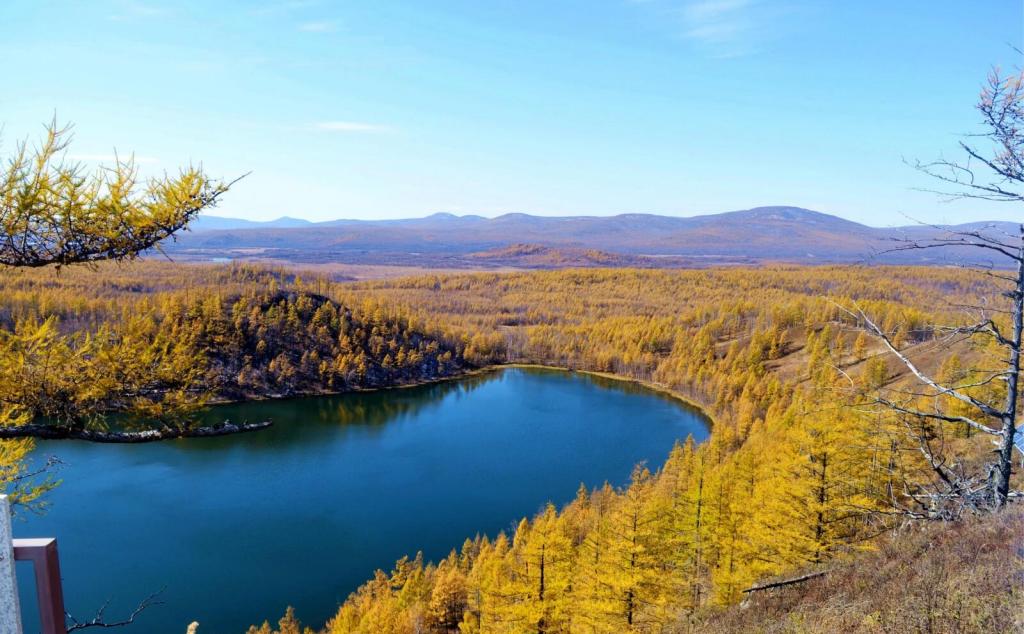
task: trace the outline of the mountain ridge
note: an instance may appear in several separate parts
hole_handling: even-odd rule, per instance
[[[200,259],[207,256],[287,259],[297,261],[418,265],[423,266],[480,267],[491,257],[505,266],[515,266],[518,258],[526,267],[543,268],[542,262],[577,262],[595,266],[615,255],[623,262],[637,262],[636,258],[666,258],[665,266],[728,264],[773,261],[800,263],[826,263],[861,262],[934,264],[959,253],[955,250],[890,252],[893,238],[927,239],[950,229],[1019,231],[1014,223],[994,221],[945,226],[914,225],[883,228],[870,226],[819,211],[792,206],[778,205],[687,217],[634,213],[611,216],[539,216],[516,212],[489,218],[440,212],[419,218],[379,220],[337,220],[314,222],[285,217],[264,223],[241,221],[238,225],[217,216],[203,217],[167,251]],[[544,258],[522,245],[548,248],[550,252]],[[587,251],[609,254],[596,257],[582,255]]]
[[[389,225],[411,223],[501,221],[505,222],[514,219],[563,220],[604,220],[619,219],[687,221],[706,223],[710,221],[743,215],[753,218],[768,218],[811,221],[821,220],[836,221],[859,227],[890,230],[923,226],[934,226],[946,228],[977,228],[992,225],[1017,225],[1010,221],[985,220],[954,224],[942,223],[933,225],[926,223],[883,226],[868,225],[833,214],[791,205],[768,205],[744,209],[683,216],[642,212],[627,212],[610,215],[573,215],[555,216],[531,214],[523,212],[509,212],[492,217],[475,214],[458,214],[440,211],[426,215],[391,219],[368,219],[344,218],[316,221],[286,215],[270,220],[262,221],[206,214],[202,215],[192,222],[189,229],[195,232],[218,230],[344,226],[352,224],[372,224]]]

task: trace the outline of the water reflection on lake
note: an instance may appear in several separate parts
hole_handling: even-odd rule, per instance
[[[49,513],[16,523],[16,536],[58,536],[68,610],[87,617],[109,598],[108,618],[128,613],[143,596],[162,587],[165,604],[148,609],[134,628],[146,632],[183,632],[191,620],[201,621],[201,634],[240,634],[251,623],[277,619],[291,603],[304,621],[320,626],[340,602],[378,567],[388,568],[399,557],[422,549],[427,558],[439,558],[477,532],[495,534],[549,501],[568,502],[580,484],[625,483],[634,463],[646,460],[655,467],[664,460],[674,441],[692,434],[698,441],[707,436],[706,418],[677,401],[634,384],[599,377],[548,370],[513,368],[431,385],[378,392],[217,406],[205,415],[211,422],[273,419],[274,427],[254,434],[141,445],[102,445],[64,441],[39,442],[40,454],[57,454],[66,464]],[[30,570],[19,563],[27,633],[38,631]]]

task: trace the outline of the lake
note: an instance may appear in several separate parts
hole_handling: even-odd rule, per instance
[[[407,389],[215,406],[204,416],[210,421],[274,420],[272,429],[244,435],[137,445],[104,445],[70,441],[39,442],[40,455],[57,455],[65,464],[59,475],[65,482],[50,495],[50,511],[15,522],[16,537],[58,537],[67,609],[80,619],[91,616],[108,598],[107,620],[121,620],[148,593],[162,589],[162,602],[142,613],[129,631],[183,633],[190,620],[200,621],[199,634],[242,634],[249,625],[268,619],[275,623],[290,603],[303,621],[319,628],[341,602],[377,568],[389,569],[400,556],[422,550],[428,559],[439,559],[475,533],[495,534],[552,501],[560,504],[572,500],[579,485],[625,484],[635,462],[661,465],[676,439],[707,437],[707,418],[677,400],[634,384],[583,374],[528,368],[510,368],[461,379]],[[38,632],[30,566],[18,563],[26,632]]]

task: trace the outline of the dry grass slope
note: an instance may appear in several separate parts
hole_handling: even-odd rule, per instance
[[[1013,508],[1001,514],[954,524],[939,524],[910,528],[905,532],[876,541],[877,550],[834,567],[829,574],[801,584],[760,592],[742,605],[711,615],[678,623],[677,633],[703,632],[780,634],[785,633],[938,633],[1024,632],[1024,508]]]

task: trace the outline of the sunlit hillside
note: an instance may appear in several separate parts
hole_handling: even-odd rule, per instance
[[[406,350],[405,331],[436,341],[437,350],[450,350],[449,374],[507,362],[537,364],[603,373],[648,383],[699,404],[715,418],[710,441],[679,444],[667,463],[638,468],[628,489],[584,491],[565,509],[550,507],[509,534],[473,538],[441,563],[409,559],[355,593],[328,628],[334,631],[413,631],[417,624],[438,630],[503,631],[524,619],[547,622],[549,631],[568,631],[582,623],[599,632],[631,625],[665,631],[688,618],[704,619],[743,598],[743,591],[765,580],[862,557],[885,546],[875,538],[900,524],[903,508],[928,486],[927,467],[899,423],[871,404],[873,393],[911,384],[909,373],[847,311],[863,308],[924,370],[947,378],[987,357],[988,350],[950,340],[932,324],[963,320],[957,306],[994,293],[999,283],[978,272],[945,268],[791,267],[689,271],[589,270],[504,274],[425,275],[411,278],[338,284],[326,278],[248,266],[201,266],[144,263],[103,269],[106,282],[91,291],[80,284],[85,274],[22,273],[3,282],[8,324],[29,324],[45,313],[63,317],[57,328],[66,332],[108,329],[110,346],[124,347],[144,314],[148,340],[156,342],[186,325],[198,333],[180,354],[194,363],[196,382],[214,398],[234,395],[241,385],[263,395],[325,392],[363,388],[375,373],[358,369],[344,348],[291,345],[294,329],[334,328],[340,305],[352,321],[374,324],[364,357],[413,381],[438,377],[429,349],[418,343],[419,358]],[[957,426],[936,430],[950,458],[981,460],[987,439]],[[228,372],[210,337],[250,337],[251,365]],[[260,292],[282,299],[268,314]],[[269,331],[257,319],[276,319],[284,319]]]
[[[95,630],[200,634],[1007,634],[1024,628],[1024,2],[738,0],[329,1],[325,0],[0,0],[0,59],[6,60],[0,112],[0,634],[67,634]]]

